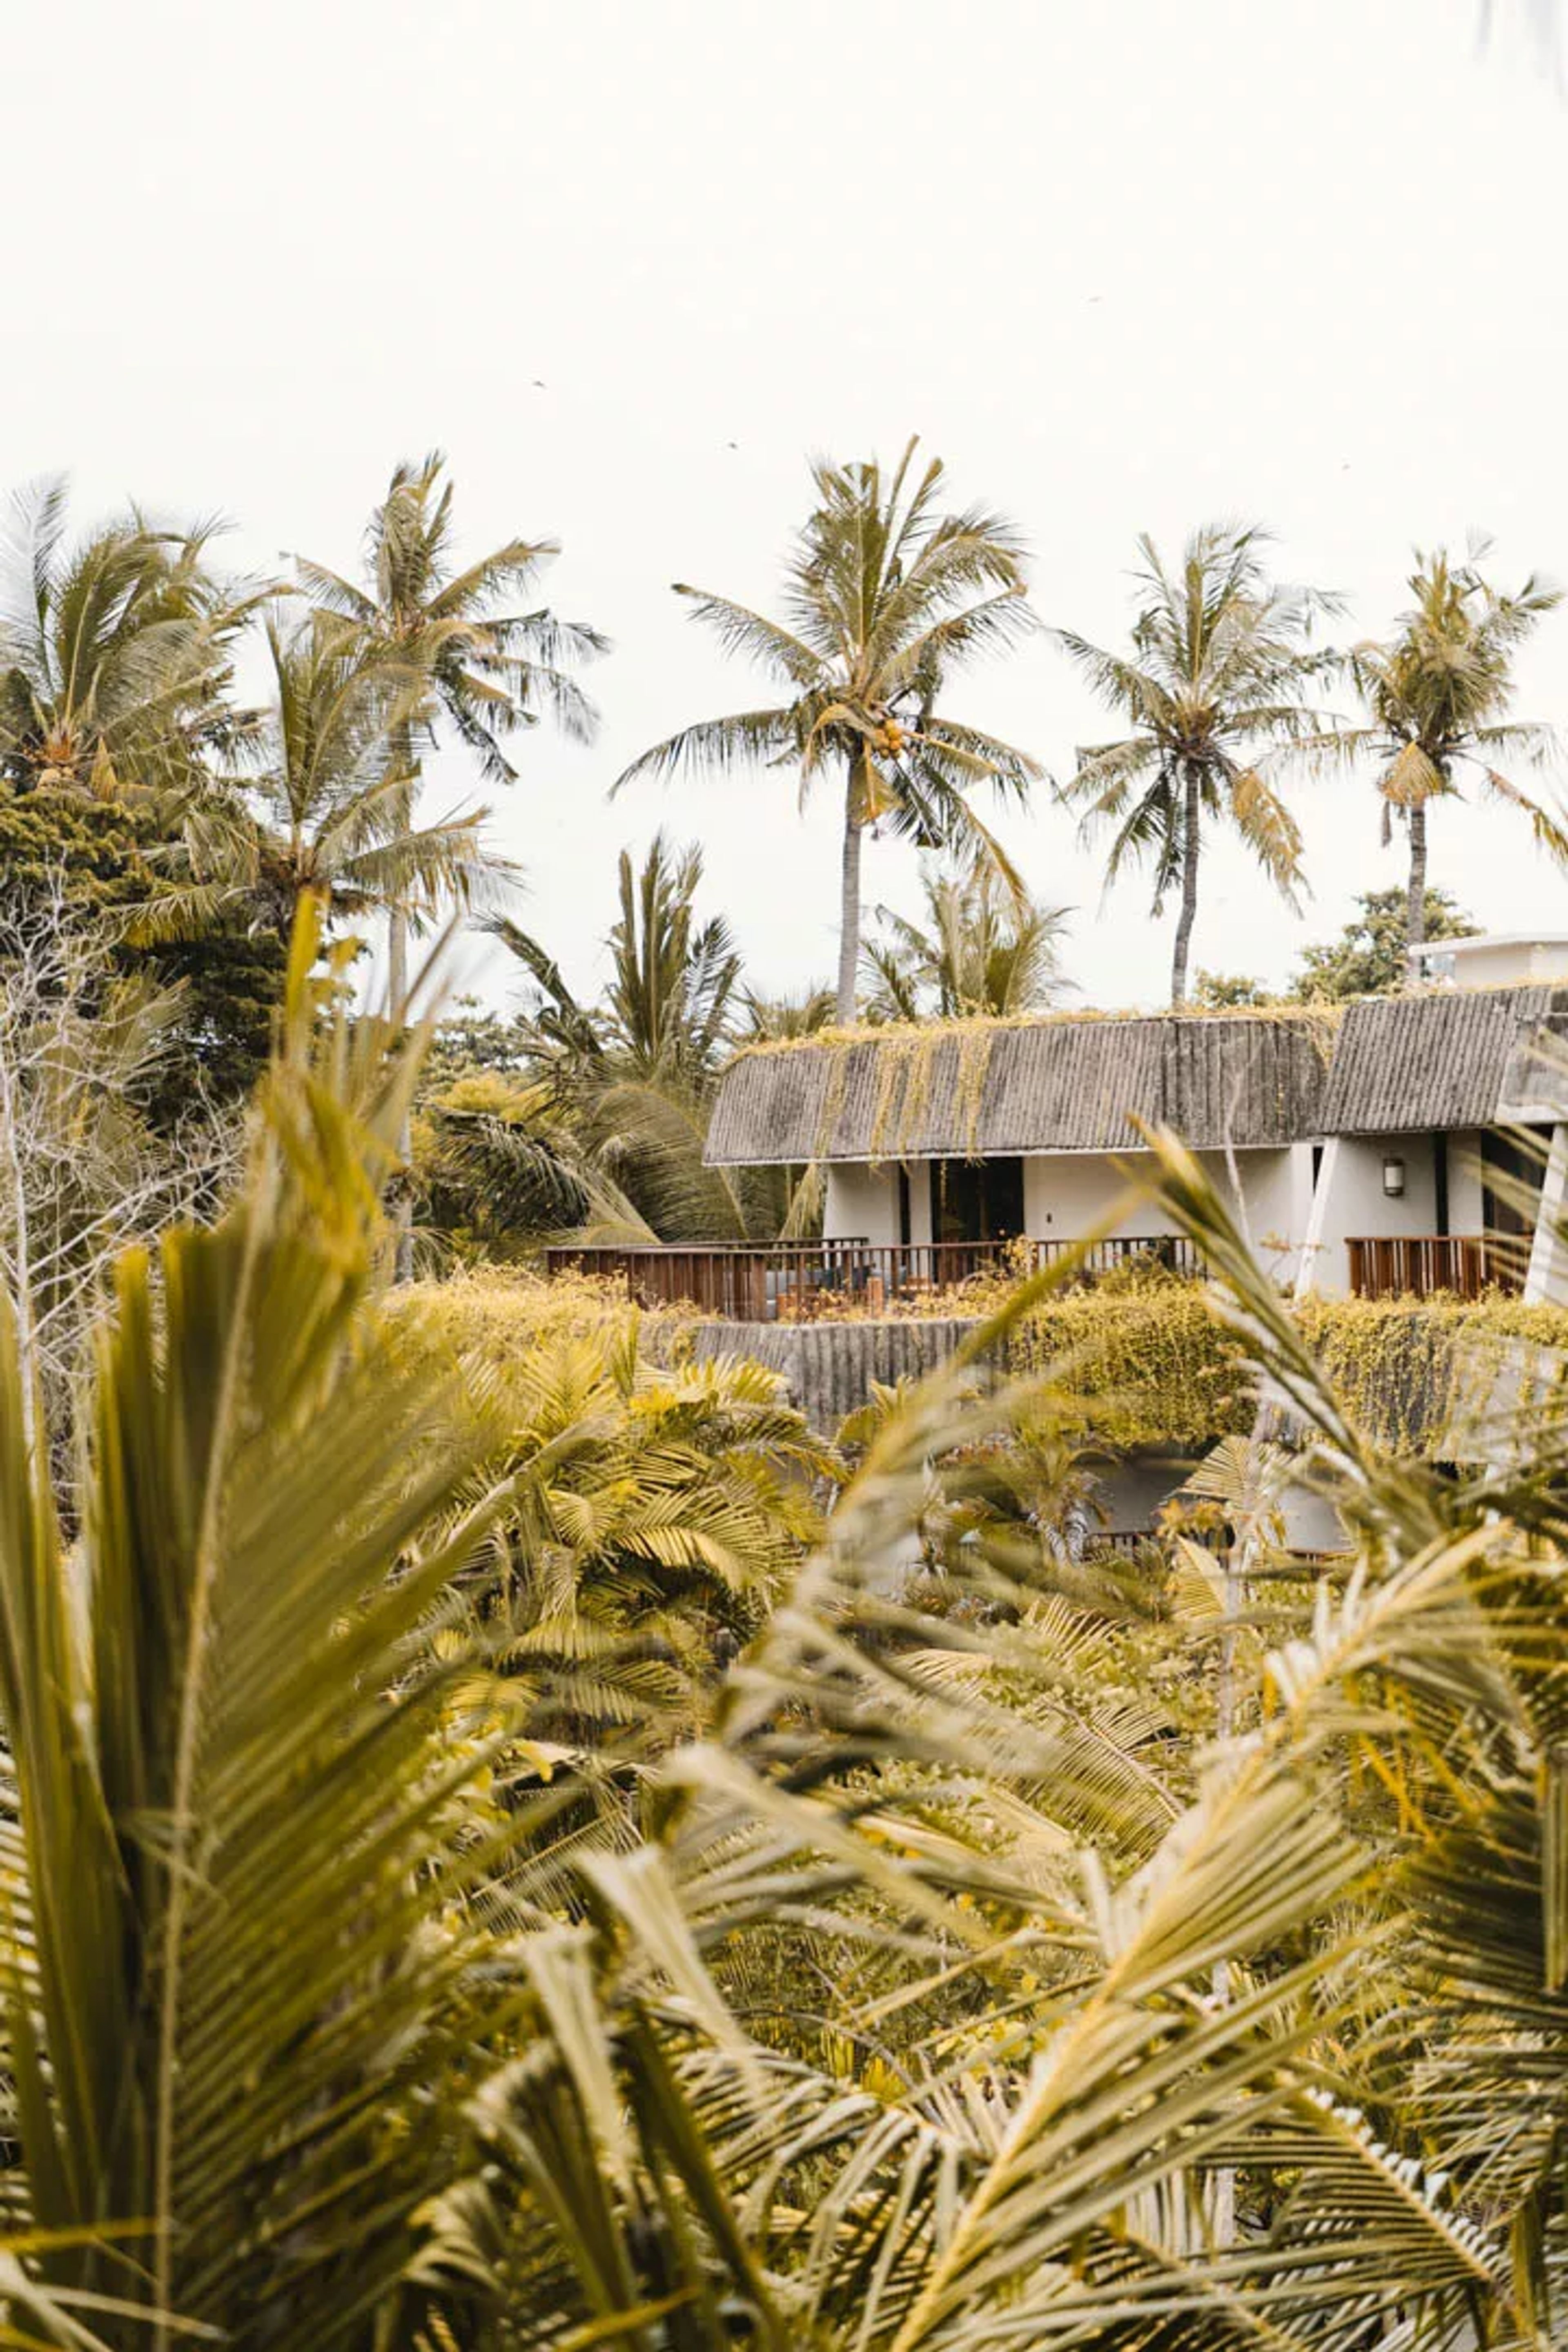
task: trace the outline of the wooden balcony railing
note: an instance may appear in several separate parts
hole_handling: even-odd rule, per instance
[[[1354,1296],[1372,1298],[1402,1296],[1427,1297],[1445,1292],[1473,1300],[1490,1288],[1517,1293],[1523,1286],[1531,1248],[1528,1239],[1513,1236],[1419,1236],[1348,1238],[1350,1287]]]
[[[1023,1274],[1054,1262],[1077,1245],[1068,1240],[884,1245],[842,1239],[809,1244],[722,1245],[556,1246],[545,1251],[547,1269],[624,1277],[634,1298],[648,1308],[685,1302],[730,1320],[826,1321],[848,1309],[868,1312],[959,1288],[976,1278],[1013,1268]],[[1204,1270],[1193,1245],[1181,1236],[1118,1236],[1092,1244],[1078,1278],[1094,1279],[1128,1265],[1147,1265],[1192,1278]]]

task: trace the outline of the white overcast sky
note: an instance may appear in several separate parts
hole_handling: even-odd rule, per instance
[[[589,987],[613,910],[616,851],[665,825],[706,845],[709,903],[728,911],[760,985],[791,987],[832,969],[837,814],[826,799],[802,822],[786,776],[604,793],[624,761],[686,719],[753,700],[755,679],[716,656],[668,589],[679,577],[767,605],[789,532],[807,504],[806,453],[891,455],[912,431],[947,460],[954,496],[998,504],[1028,532],[1038,611],[1104,639],[1123,629],[1133,538],[1237,515],[1277,529],[1281,572],[1349,593],[1357,633],[1378,631],[1400,605],[1409,549],[1489,530],[1501,575],[1568,571],[1568,110],[1520,0],[1502,0],[1484,49],[1479,0],[63,0],[9,15],[3,144],[10,189],[3,446],[9,478],[68,468],[83,520],[132,495],[162,510],[232,516],[236,562],[267,566],[298,548],[345,569],[394,459],[439,444],[451,454],[469,551],[517,531],[563,540],[548,597],[616,640],[594,680],[605,726],[592,752],[534,736],[494,832],[529,877],[521,913]],[[1195,961],[1283,981],[1302,941],[1337,929],[1357,890],[1398,879],[1365,779],[1299,789],[1313,898],[1297,922],[1234,850],[1216,849],[1205,880]],[[1158,1002],[1166,982],[1173,914],[1155,925],[1136,879],[1102,905],[1094,857],[1047,793],[1002,830],[1038,894],[1078,909],[1068,962],[1090,1003]],[[1445,804],[1434,816],[1433,873],[1489,929],[1568,928],[1568,889],[1505,814]],[[1044,642],[963,681],[952,707],[1031,748],[1058,773],[1101,722]],[[1568,608],[1524,662],[1521,714],[1568,721]],[[911,859],[886,843],[867,856],[868,898],[913,902]],[[461,761],[446,761],[434,800],[465,793]]]

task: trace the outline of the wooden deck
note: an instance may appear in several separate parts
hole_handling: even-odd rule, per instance
[[[881,1308],[960,1289],[975,1279],[1006,1271],[1033,1272],[1066,1255],[1076,1244],[1066,1240],[884,1245],[850,1240],[794,1244],[597,1247],[565,1245],[545,1251],[547,1269],[622,1277],[635,1298],[648,1308],[686,1303],[733,1321],[828,1321],[848,1310],[874,1314]],[[1195,1278],[1203,1270],[1192,1244],[1177,1235],[1116,1236],[1091,1244],[1080,1277],[1090,1280],[1132,1265],[1145,1265]]]
[[[1528,1268],[1531,1244],[1516,1236],[1426,1236],[1348,1238],[1350,1286],[1354,1296],[1372,1298],[1408,1296],[1425,1297],[1445,1293],[1474,1300],[1489,1290],[1521,1291]]]

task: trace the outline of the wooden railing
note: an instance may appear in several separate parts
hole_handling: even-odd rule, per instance
[[[1375,1298],[1407,1295],[1423,1297],[1447,1292],[1472,1300],[1489,1288],[1515,1292],[1522,1289],[1530,1255],[1529,1240],[1513,1236],[1426,1235],[1347,1239],[1350,1285],[1353,1296]]]
[[[979,1277],[1009,1270],[1024,1274],[1058,1261],[1078,1245],[1069,1240],[879,1244],[858,1241],[733,1245],[558,1246],[545,1251],[547,1268],[623,1277],[634,1297],[649,1308],[686,1302],[730,1320],[829,1320],[848,1309],[876,1314],[881,1307],[961,1288]],[[1118,1236],[1091,1244],[1074,1279],[1094,1279],[1129,1265],[1144,1265],[1194,1277],[1203,1270],[1194,1246],[1182,1236]]]

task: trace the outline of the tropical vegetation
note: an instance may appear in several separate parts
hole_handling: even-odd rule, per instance
[[[519,1352],[453,1354],[410,1292],[379,1293],[383,1192],[416,1070],[399,1030],[322,1001],[311,907],[297,926],[281,1051],[257,1100],[245,1173],[222,1214],[122,1257],[94,1343],[83,1461],[64,1517],[13,1313],[0,1309],[0,1690],[11,1774],[1,1988],[10,2109],[0,2299],[17,2341],[112,2348],[201,2339],[409,2348],[808,2340],[845,2347],[1273,2338],[1309,2344],[1548,2340],[1564,2259],[1557,2116],[1565,1941],[1556,1858],[1561,1422],[1539,1413],[1507,1464],[1458,1476],[1386,1458],[1362,1433],[1181,1146],[1160,1139],[1162,1203],[1222,1274],[1215,1307],[1265,1406],[1194,1482],[1169,1533],[1129,1575],[1086,1540],[1073,1465],[1094,1433],[1066,1360],[984,1391],[968,1360],[878,1410],[841,1468],[753,1368],[647,1363],[636,1326],[587,1318]],[[1279,1507],[1303,1446],[1354,1548],[1314,1591],[1279,1548]],[[1046,1280],[1011,1298],[984,1339],[998,1348],[1050,1297]]]
[[[226,579],[206,532],[123,517],[72,542],[58,488],[24,501],[0,651],[0,2342],[96,2352],[206,2343],[365,2352],[705,2352],[740,2341],[846,2352],[989,2352],[1097,2343],[1138,2352],[1378,2352],[1553,2344],[1568,2282],[1563,2084],[1568,2056],[1563,1630],[1568,1467],[1564,1313],[1510,1302],[1288,1301],[1177,1139],[1150,1137],[1150,1209],[1212,1269],[1207,1287],[1138,1266],[1090,1291],[1074,1263],[973,1285],[970,1337],[929,1381],[878,1384],[836,1433],[809,1426],[775,1370],[735,1355],[727,1328],[531,1262],[542,1237],[740,1241],[807,1230],[820,1205],[811,1171],[709,1171],[702,1154],[721,1070],[747,1041],[815,1037],[844,1009],[916,1023],[912,1050],[1049,1005],[1063,987],[1062,924],[969,805],[977,784],[1023,796],[1035,760],[949,715],[957,670],[1028,630],[1018,533],[985,510],[956,511],[911,449],[897,470],[823,464],[776,623],[706,596],[697,614],[773,673],[778,705],[674,737],[631,772],[777,759],[843,793],[847,989],[770,992],[708,894],[700,851],[663,835],[621,856],[598,984],[581,988],[582,926],[481,907],[509,1003],[438,1008],[440,972],[367,990],[362,961],[381,931],[460,919],[510,876],[473,805],[431,821],[421,773],[443,729],[494,783],[534,717],[589,730],[576,669],[603,642],[533,601],[539,541],[464,564],[442,460],[399,467],[372,523],[363,584],[304,563],[289,582]],[[1174,998],[1183,1003],[1209,833],[1234,821],[1277,881],[1297,885],[1300,843],[1277,777],[1300,754],[1400,761],[1381,659],[1311,641],[1325,600],[1276,583],[1257,530],[1202,531],[1170,572],[1149,543],[1131,654],[1062,638],[1123,724],[1067,789],[1182,901]],[[1504,599],[1460,568],[1437,599],[1469,699],[1430,763],[1506,753],[1512,653],[1551,592]],[[1308,953],[1301,991],[1330,1000],[1397,985],[1410,940],[1468,922],[1436,891],[1366,893],[1342,939]],[[1151,1440],[1206,1454],[1132,1548],[1099,1526],[1098,1472]],[[861,953],[859,846],[883,819],[931,847],[920,919],[884,909]],[[1342,1549],[1305,1559],[1286,1524],[1303,1490],[1333,1511]],[[1336,675],[1368,692],[1367,729],[1317,708]],[[1205,972],[1210,1002],[1245,1005],[1255,982]]]
[[[616,782],[708,770],[727,777],[763,764],[793,767],[804,796],[826,769],[844,796],[837,1018],[854,1019],[861,932],[862,838],[882,824],[923,845],[958,847],[991,857],[1010,873],[1004,855],[969,803],[982,782],[1021,804],[1041,772],[1030,755],[950,713],[945,698],[954,675],[982,656],[1011,647],[1035,625],[1025,597],[1025,543],[1006,519],[981,508],[943,508],[944,466],[935,457],[919,467],[912,440],[888,478],[875,462],[813,467],[816,504],[799,533],[786,570],[782,620],[774,620],[721,595],[676,583],[727,654],[746,655],[788,698],[766,707],[694,723],[637,758]]]

